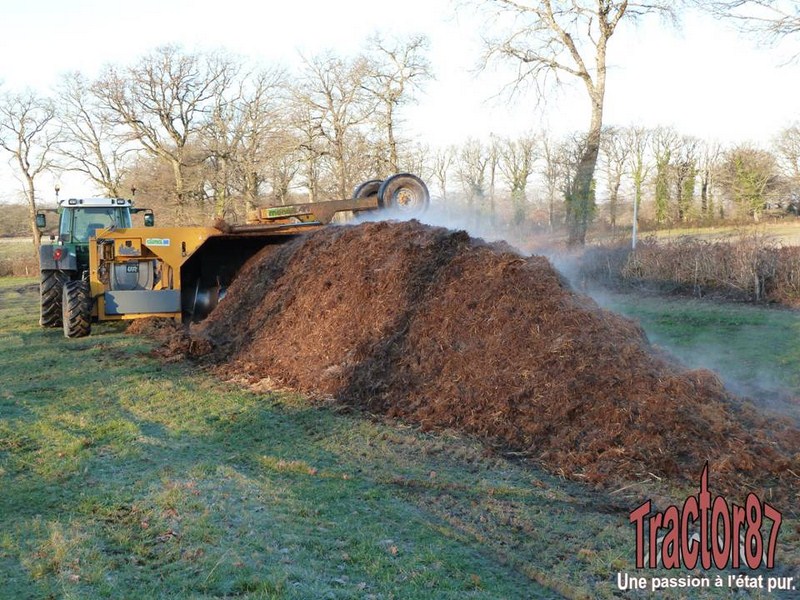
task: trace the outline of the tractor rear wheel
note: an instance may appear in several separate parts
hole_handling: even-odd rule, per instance
[[[91,329],[91,316],[92,304],[89,283],[83,280],[66,281],[63,286],[62,305],[62,318],[64,335],[68,338],[75,338],[89,336]]]
[[[383,180],[374,179],[376,180],[368,180],[363,182],[356,187],[353,193],[352,199],[362,199],[377,194]]]
[[[43,270],[41,273],[40,286],[40,325],[43,327],[58,327],[62,325],[62,290],[64,283],[68,280],[68,276],[64,272],[57,270]]]
[[[430,195],[426,185],[419,177],[406,173],[394,175],[383,181],[378,191],[378,202],[381,207],[401,213],[408,216],[420,214],[427,210],[430,200]]]

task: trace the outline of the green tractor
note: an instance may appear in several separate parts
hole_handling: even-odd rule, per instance
[[[70,306],[88,301],[89,239],[97,236],[98,232],[132,227],[131,214],[144,213],[144,226],[154,226],[154,215],[150,209],[134,208],[131,200],[119,198],[62,199],[57,209],[39,211],[36,216],[37,227],[43,231],[47,226],[46,212],[59,213],[59,227],[57,236],[51,235],[49,244],[41,244],[39,250],[40,274],[40,325],[44,327],[65,327],[65,333],[76,330],[76,323],[64,323],[71,320]],[[90,327],[86,324],[78,324],[77,329]],[[80,311],[74,311],[78,314],[85,314]]]

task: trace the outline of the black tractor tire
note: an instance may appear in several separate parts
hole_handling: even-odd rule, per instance
[[[353,193],[352,199],[362,199],[377,194],[383,181],[378,179],[364,181],[356,187]]]
[[[58,327],[62,326],[62,289],[65,282],[69,279],[68,275],[61,271],[57,270],[41,270],[40,287],[40,325],[43,327]]]
[[[83,280],[66,281],[63,286],[62,307],[62,316],[64,336],[68,338],[76,338],[88,336],[91,331],[91,320],[92,302],[89,283]]]
[[[408,216],[418,215],[426,211],[430,202],[430,195],[426,184],[418,177],[412,174],[403,173],[391,176],[382,183],[378,191],[378,198],[379,206]]]

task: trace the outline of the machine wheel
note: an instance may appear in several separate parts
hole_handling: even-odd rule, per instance
[[[41,272],[40,287],[40,325],[43,327],[58,327],[62,325],[62,288],[68,277],[64,272],[56,270],[45,270]]]
[[[378,191],[378,198],[379,206],[408,215],[421,214],[427,210],[430,200],[430,194],[424,182],[415,175],[404,173],[391,176],[382,183]]]
[[[91,330],[91,316],[92,304],[89,283],[82,280],[66,281],[63,286],[62,307],[62,316],[64,335],[68,338],[75,338],[88,336]]]
[[[368,180],[358,185],[354,190],[352,198],[357,199],[365,198],[377,194],[382,183],[382,180],[374,179],[376,180]]]

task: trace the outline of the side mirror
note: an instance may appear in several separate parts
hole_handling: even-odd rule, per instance
[[[39,229],[45,229],[46,227],[46,215],[43,213],[37,213],[35,216],[36,227]]]
[[[154,215],[151,211],[150,213],[146,213],[143,218],[144,226],[147,227],[153,227],[155,223]]]

